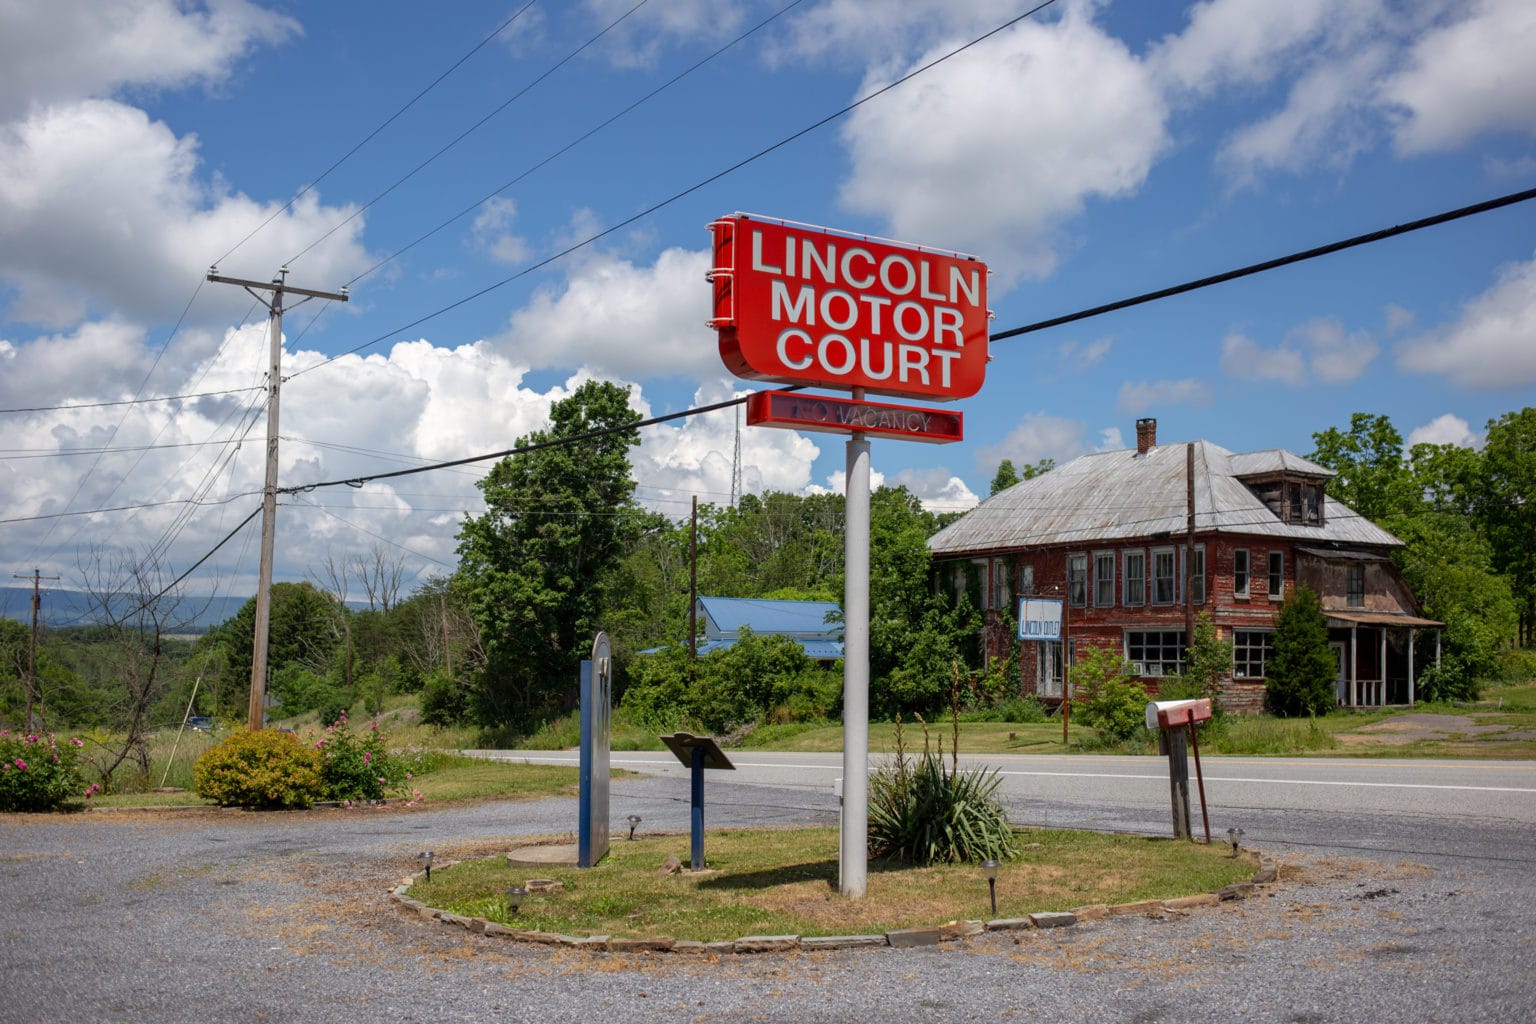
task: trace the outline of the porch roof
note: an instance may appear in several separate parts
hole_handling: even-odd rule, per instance
[[[1355,625],[1386,626],[1405,628],[1442,628],[1446,623],[1430,619],[1397,613],[1384,612],[1338,611],[1325,609],[1323,613],[1327,616],[1329,626],[1342,628]]]

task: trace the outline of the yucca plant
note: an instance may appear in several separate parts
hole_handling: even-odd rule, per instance
[[[936,752],[931,746],[926,723],[918,716],[924,735],[923,753],[910,758],[906,750],[900,717],[896,719],[895,756],[892,764],[878,769],[870,778],[868,842],[871,855],[919,865],[1009,859],[1016,855],[1013,831],[996,793],[1001,782],[996,770],[974,769],[961,772],[958,763],[958,669],[951,690],[952,748],[951,765],[945,766],[942,737]]]

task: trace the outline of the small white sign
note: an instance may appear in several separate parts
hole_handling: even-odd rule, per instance
[[[1060,641],[1062,636],[1063,602],[1059,599],[1021,598],[1019,602],[1018,629],[1018,639],[1026,641]]]

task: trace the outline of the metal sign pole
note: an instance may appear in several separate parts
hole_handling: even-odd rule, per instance
[[[844,687],[843,712],[843,796],[841,820],[839,874],[841,895],[861,899],[867,891],[868,823],[869,595],[870,447],[867,435],[853,432],[846,446],[845,510]],[[863,399],[862,388],[855,388],[854,401]]]

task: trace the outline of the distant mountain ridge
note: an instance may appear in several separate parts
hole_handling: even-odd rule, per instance
[[[97,624],[96,609],[86,593],[68,590],[44,588],[41,592],[39,622],[44,628],[58,629]],[[190,617],[190,621],[176,623],[176,632],[203,633],[233,617],[249,599],[250,595],[215,597],[183,597],[179,610]],[[0,586],[0,616],[30,624],[32,590],[30,586]]]

